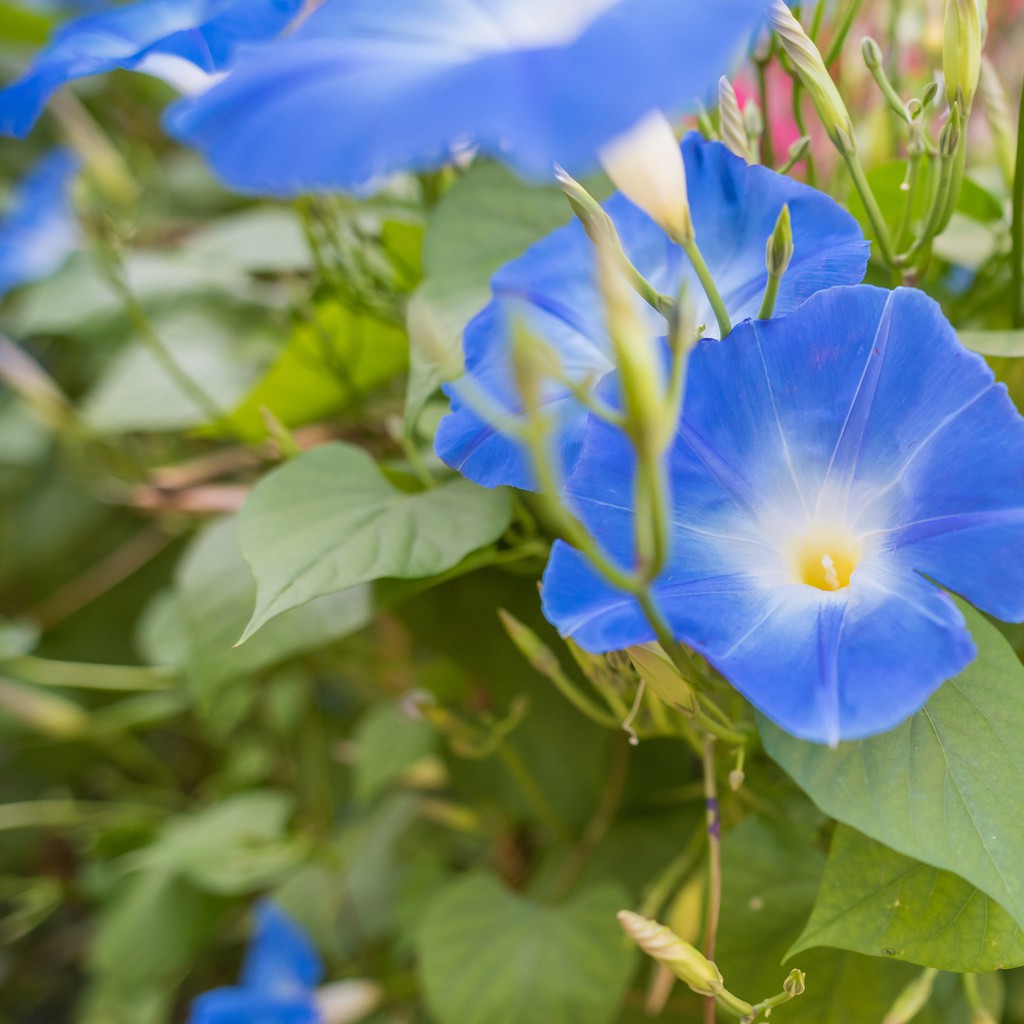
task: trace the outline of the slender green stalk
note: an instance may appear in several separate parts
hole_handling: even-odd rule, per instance
[[[889,0],[888,8],[889,12],[888,35],[887,44],[888,48],[887,57],[887,74],[897,91],[900,86],[900,77],[899,22],[902,11],[901,0]]]
[[[965,997],[972,1014],[971,1019],[971,1024],[996,1024],[995,1018],[986,1005],[982,997],[978,981],[978,975],[973,973],[962,974],[962,983]]]
[[[804,91],[802,82],[794,70],[792,74],[792,109],[793,117],[801,136],[809,136],[802,102]],[[813,148],[809,146],[806,152],[806,167],[808,184],[815,188],[817,179],[817,172],[814,160]]]
[[[899,95],[889,79],[885,69],[877,56],[879,52],[873,40],[865,40],[865,62],[892,113],[908,125],[912,124],[912,119],[906,105]],[[875,58],[869,60],[867,50],[868,45],[874,48]]]
[[[163,342],[142,305],[134,294],[128,281],[124,264],[115,241],[107,239],[101,242],[101,265],[109,282],[121,301],[124,310],[140,339],[167,375],[179,389],[211,423],[222,418],[223,412],[217,403],[205,390],[177,361],[172,353]]]
[[[668,551],[668,524],[669,512],[667,496],[667,483],[661,458],[652,457],[638,457],[636,485],[636,519],[638,564],[638,575],[646,582],[651,583],[661,574],[666,562]]]
[[[715,756],[715,737],[709,734],[704,740],[703,763],[706,827],[708,842],[708,887],[707,918],[704,953],[709,961],[714,961],[721,904],[722,878],[721,859],[721,828],[717,786]],[[706,999],[704,1016],[706,1024],[715,1024],[715,997]]]
[[[880,253],[884,261],[890,266],[896,264],[889,230],[867,178],[858,154],[853,147],[843,147],[842,152],[855,186],[860,195],[873,229]]]
[[[26,655],[5,663],[4,670],[24,681],[43,686],[108,691],[163,691],[175,688],[177,676],[173,670],[159,668],[58,661]]]
[[[731,332],[731,323],[727,310],[707,265],[695,240],[691,240],[682,245],[694,269],[716,317],[722,340]]]
[[[902,251],[909,242],[913,224],[913,213],[920,181],[924,154],[923,150],[913,152],[909,158],[908,165],[907,183],[904,208],[900,223],[895,236],[895,245],[898,251]]]
[[[770,319],[774,310],[781,281],[781,275],[773,274],[769,273],[761,306],[758,315],[758,319]]]
[[[817,42],[824,18],[825,11],[827,6],[827,0],[818,0],[813,13],[809,29],[808,34],[812,41]]]
[[[844,12],[836,32],[824,57],[825,66],[831,66],[839,57],[854,22],[859,14],[863,0],[851,0]]]
[[[596,810],[562,868],[555,886],[555,899],[562,898],[570,891],[594,852],[613,824],[623,799],[630,760],[631,748],[624,735],[620,733],[613,742],[609,773],[604,785],[600,802]]]
[[[896,265],[906,267],[911,266],[917,255],[928,248],[941,229],[941,224],[953,184],[954,172],[954,159],[940,159],[938,179],[928,217],[919,235],[910,248],[896,257]]]
[[[521,757],[508,742],[502,742],[498,748],[498,754],[518,785],[524,797],[537,817],[550,830],[563,841],[571,841],[572,837],[551,806],[537,782],[530,773]]]
[[[770,59],[770,51],[768,59],[756,59],[756,69],[759,100],[766,124],[766,129],[761,138],[761,162],[769,168],[775,164],[774,142],[771,129],[771,121],[768,104],[769,100],[767,73],[767,69]]]
[[[1017,143],[1013,192],[1011,275],[1011,300],[1012,324],[1014,328],[1024,327],[1024,88],[1022,90],[1018,119]]]

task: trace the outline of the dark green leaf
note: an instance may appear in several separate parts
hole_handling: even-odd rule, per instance
[[[802,951],[783,966],[783,959],[804,925],[813,903],[825,860],[815,841],[814,830],[800,818],[788,816],[770,822],[749,818],[723,836],[723,900],[717,962],[729,990],[752,1003],[781,991],[783,981],[792,967],[806,971],[806,993],[772,1011],[771,1024],[878,1024],[903,988],[919,974],[919,969],[908,964],[832,949]],[[913,1024],[933,1024],[942,1019],[930,1009]],[[966,1020],[962,1012],[950,1021]],[[949,998],[951,1009],[959,1007]]]
[[[963,673],[943,686],[918,713],[890,732],[831,749],[792,738],[763,718],[759,721],[766,750],[805,790],[824,812],[902,853],[936,867],[955,872],[1005,907],[1019,924],[1024,920],[1024,874],[1020,870],[1020,852],[1024,847],[1024,820],[1018,812],[1019,795],[1024,791],[1024,669],[1003,636],[977,612],[959,601],[978,648],[978,657]]]
[[[961,877],[915,861],[842,825],[837,828],[812,916],[789,956],[816,946],[832,946],[876,956],[889,956],[945,971],[980,973],[1024,964],[1024,943],[1017,925],[1005,910]]]

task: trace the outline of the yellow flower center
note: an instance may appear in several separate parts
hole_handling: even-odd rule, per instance
[[[837,591],[848,586],[853,572],[859,562],[861,554],[861,545],[842,528],[829,527],[816,529],[796,539],[791,550],[791,565],[798,582],[826,591]]]

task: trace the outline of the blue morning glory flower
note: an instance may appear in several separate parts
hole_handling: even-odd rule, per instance
[[[230,62],[240,45],[276,37],[301,8],[303,0],[144,0],[125,7],[118,7],[75,20],[57,30],[47,47],[40,53],[24,77],[0,92],[0,133],[22,137],[32,128],[53,92],[70,80],[123,68],[143,71],[176,81],[183,67],[192,74],[222,71]]]
[[[57,270],[68,256],[78,247],[78,229],[72,199],[72,183],[79,166],[77,156],[65,150],[55,150],[41,160],[16,188],[8,211],[0,222],[0,298],[16,287],[48,276]]]
[[[280,195],[319,190],[368,190],[396,171],[430,169],[448,161],[455,151],[471,146],[507,161],[528,176],[550,178],[556,162],[574,172],[594,168],[599,148],[655,108],[674,112],[693,104],[729,65],[763,17],[763,0],[448,0],[328,0],[292,35],[243,63],[220,86],[171,110],[168,124],[172,134],[201,150],[224,181],[238,189]]]
[[[308,939],[295,922],[272,903],[264,902],[256,907],[256,932],[248,952],[238,987],[217,989],[200,996],[193,1004],[188,1024],[324,1024],[315,1002],[315,989],[323,974],[321,961]]]
[[[798,737],[830,744],[887,730],[920,708],[935,689],[965,667],[977,653],[961,613],[939,584],[1003,620],[1024,621],[1024,421],[982,358],[964,349],[935,302],[916,290],[858,286],[820,292],[788,317],[739,325],[726,342],[702,341],[693,353],[685,411],[667,461],[672,497],[669,562],[653,590],[676,636],[702,655],[771,720]],[[562,632],[590,651],[604,653],[655,639],[635,600],[605,584],[575,550],[558,541],[543,580],[544,613]],[[611,556],[627,567],[633,562],[633,454],[621,433],[595,420],[587,433],[579,466],[567,485],[567,500]]]
[[[788,313],[821,288],[860,282],[866,269],[869,249],[855,220],[826,195],[760,166],[749,166],[723,146],[691,133],[682,144],[690,206],[698,243],[734,323],[758,314],[766,283],[765,246],[783,206],[789,204],[795,248],[793,259],[783,278],[775,308],[777,315]],[[513,422],[521,415],[510,364],[511,316],[522,316],[560,355],[564,372],[580,384],[602,378],[614,368],[602,301],[595,279],[595,250],[580,224],[574,222],[546,237],[492,278],[493,301],[469,324],[464,336],[466,368],[474,384]],[[518,442],[498,431],[465,402],[457,384],[448,388],[453,412],[442,421],[434,448],[444,461],[481,485],[533,486],[529,456]],[[658,291],[675,298],[685,280],[688,298],[696,305],[697,322],[714,327],[714,316],[685,254],[648,217],[619,194],[604,205],[617,227],[627,255]],[[570,472],[581,448],[587,413],[566,387],[551,383],[546,392],[547,410],[557,422],[564,471]],[[650,310],[652,335],[666,334],[666,321]]]

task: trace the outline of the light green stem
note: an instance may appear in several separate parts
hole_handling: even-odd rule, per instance
[[[731,331],[731,322],[725,305],[705,261],[695,240],[684,242],[683,247],[692,265],[716,317],[721,338],[724,339]]]

